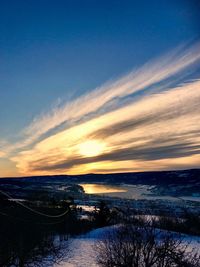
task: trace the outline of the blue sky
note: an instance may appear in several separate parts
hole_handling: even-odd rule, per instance
[[[84,91],[93,89],[107,80],[122,74],[143,63],[147,60],[183,42],[198,37],[198,24],[196,10],[188,1],[89,1],[2,1],[0,11],[0,56],[1,60],[0,69],[0,104],[1,108],[0,125],[1,134],[7,136],[14,130],[18,130],[37,114],[45,110],[59,98],[71,98]]]
[[[62,105],[92,91],[92,90],[108,81],[115,80],[138,68],[150,60],[160,56],[180,45],[193,43],[199,39],[200,20],[198,16],[199,1],[187,0],[143,1],[86,1],[48,1],[42,0],[16,1],[0,1],[0,130],[0,138],[2,145],[16,143],[25,129],[37,118]],[[12,160],[8,157],[3,157],[2,164],[13,165]]]

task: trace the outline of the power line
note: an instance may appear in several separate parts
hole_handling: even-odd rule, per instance
[[[33,209],[30,207],[24,204],[17,200],[12,198],[9,194],[4,192],[1,190],[0,189],[0,193],[4,195],[9,198],[13,199],[16,203],[31,211],[36,214],[46,217],[51,218],[57,218],[65,216],[69,211],[69,209],[62,213],[57,215],[51,215],[43,213]]]
[[[31,223],[42,225],[52,225],[59,224],[65,221],[64,220],[63,218],[61,221],[53,222],[38,222],[32,221],[25,219],[20,218],[16,216],[5,213],[0,211],[0,215],[5,216],[11,219],[13,219],[13,218],[17,220],[22,221],[26,223],[30,223],[33,224]]]

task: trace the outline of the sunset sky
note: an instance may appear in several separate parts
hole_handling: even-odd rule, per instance
[[[14,1],[0,1],[0,177],[57,174],[75,174],[183,169],[200,167],[200,19],[199,15],[200,0],[147,0],[133,1],[103,0],[99,1],[53,0],[24,0]]]

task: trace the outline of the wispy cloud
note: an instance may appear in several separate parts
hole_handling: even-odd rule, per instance
[[[200,154],[200,126],[198,122],[200,118],[200,81],[196,81],[170,90],[166,92],[158,94],[154,94],[138,102],[105,114],[93,119],[87,121],[51,136],[40,142],[32,150],[21,152],[15,159],[18,163],[19,168],[25,172],[29,171],[38,173],[41,172],[49,173],[70,172],[74,173],[73,169],[77,170],[77,166],[84,172],[86,165],[92,164],[92,171],[96,168],[94,163],[98,163],[98,166],[105,168],[105,162],[112,162],[114,167],[118,162],[129,161],[129,163],[145,162],[154,161],[151,167],[157,169],[157,160],[167,160],[170,168],[170,159],[182,158],[183,168],[187,162],[190,167],[190,158]],[[105,143],[105,150],[96,157],[86,157],[79,154],[79,146],[86,140],[94,140]],[[108,171],[112,170],[111,166]]]
[[[199,124],[200,116],[200,83],[199,79],[187,82],[187,75],[197,68],[200,58],[200,45],[196,44],[187,48],[182,47],[164,56],[158,58],[133,71],[129,74],[115,81],[110,82],[60,107],[55,108],[48,113],[38,117],[23,131],[24,139],[10,147],[10,151],[20,150],[11,158],[15,163],[22,174],[57,173],[83,173],[87,172],[126,171],[178,168],[196,166],[200,161],[200,128]],[[89,140],[103,144],[102,149],[93,157],[87,155],[80,151],[80,145]],[[177,85],[177,81],[181,81],[181,85]]]
[[[23,131],[27,137],[24,145],[31,143],[42,135],[64,123],[75,123],[89,115],[93,117],[96,112],[98,116],[98,111],[105,112],[110,109],[117,108],[121,99],[151,86],[169,78],[172,78],[171,82],[173,82],[176,74],[177,74],[200,60],[200,44],[198,43],[184,50],[182,46],[164,56],[158,58],[147,63],[143,66],[133,71],[127,75],[115,81],[111,81],[100,87],[86,94],[81,96],[73,101],[68,102],[61,107],[55,108],[48,113],[35,118],[31,124]]]

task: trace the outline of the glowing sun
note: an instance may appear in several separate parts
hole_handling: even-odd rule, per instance
[[[92,140],[84,142],[79,145],[79,153],[84,156],[89,157],[93,157],[98,155],[102,153],[105,147],[105,144],[101,142],[95,140]]]

